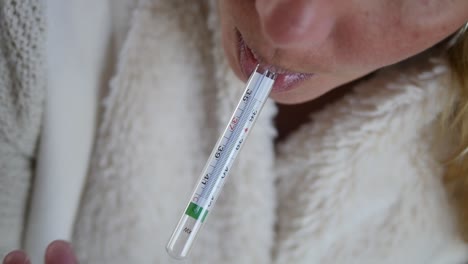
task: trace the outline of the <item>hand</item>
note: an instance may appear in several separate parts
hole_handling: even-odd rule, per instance
[[[78,262],[71,246],[67,241],[56,240],[49,244],[46,250],[45,255],[45,264],[78,264]],[[30,260],[25,252],[20,250],[14,250],[5,256],[2,264],[31,264]]]

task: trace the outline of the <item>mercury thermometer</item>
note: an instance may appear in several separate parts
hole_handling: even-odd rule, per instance
[[[172,257],[178,259],[185,259],[188,255],[196,238],[208,215],[217,199],[232,166],[234,162],[253,126],[273,86],[276,75],[267,69],[261,70],[258,64],[254,71],[251,75],[247,83],[246,88],[239,101],[224,131],[219,138],[214,147],[203,170],[191,197],[166,247],[168,254]]]

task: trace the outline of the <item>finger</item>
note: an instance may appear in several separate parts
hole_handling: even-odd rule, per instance
[[[45,257],[45,263],[48,264],[77,264],[78,262],[76,257],[71,246],[68,242],[61,240],[58,240],[54,241],[47,247]]]
[[[3,261],[3,264],[29,264],[31,263],[25,252],[24,252],[20,250],[15,250],[6,255]]]

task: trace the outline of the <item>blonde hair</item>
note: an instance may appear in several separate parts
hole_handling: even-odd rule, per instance
[[[468,32],[466,32],[448,49],[448,58],[453,74],[454,99],[445,111],[446,117],[442,120],[444,125],[457,147],[452,157],[447,161],[444,182],[458,214],[458,219],[460,226],[460,230],[464,239],[468,242]]]

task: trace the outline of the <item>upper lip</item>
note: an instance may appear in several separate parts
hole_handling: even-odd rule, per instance
[[[303,74],[303,73],[292,71],[277,65],[271,64],[266,61],[263,56],[258,55],[258,53],[249,46],[246,43],[246,46],[251,52],[258,63],[271,71],[272,71],[278,74]]]
[[[239,31],[238,30],[238,35],[240,42],[244,43],[245,47],[249,49],[252,54],[259,64],[272,71],[278,74],[294,74],[307,75],[312,73],[305,73],[291,70],[281,66],[270,63],[269,63],[267,59],[259,54],[256,50],[252,49],[250,45],[248,44]]]

